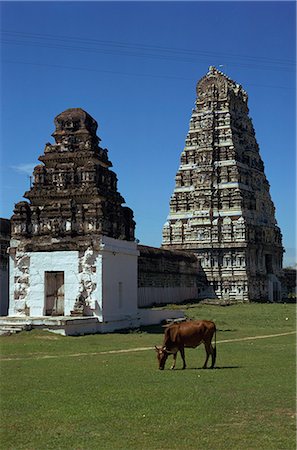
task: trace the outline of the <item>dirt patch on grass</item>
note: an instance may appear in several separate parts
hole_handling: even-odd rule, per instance
[[[40,359],[61,358],[68,357],[95,356],[113,354],[122,354],[152,350],[154,347],[136,347],[138,348],[133,348],[113,350],[102,351],[96,352],[85,352],[69,354],[42,354],[34,353],[32,359]],[[296,331],[291,331],[289,332],[276,334],[266,335],[252,336],[248,337],[236,338],[225,340],[218,340],[217,344],[237,342],[272,338],[296,334]],[[25,356],[12,355],[8,357],[4,357],[0,358],[2,361],[19,360],[30,359],[27,357],[33,355],[29,353]],[[59,337],[53,336],[38,336],[39,339],[59,339]]]
[[[44,340],[58,340],[59,338],[59,337],[52,335],[54,336],[48,335],[44,336],[35,336],[35,339]]]
[[[276,409],[275,412],[276,414],[283,417],[287,417],[293,419],[295,419],[297,416],[297,414],[295,410],[288,408],[278,408],[280,409]]]

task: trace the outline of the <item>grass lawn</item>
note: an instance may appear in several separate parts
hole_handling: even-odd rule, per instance
[[[291,334],[263,339],[235,340],[252,336],[263,336],[296,331],[295,305],[283,304],[250,304],[225,307],[194,305],[183,306],[188,317],[214,320],[217,325],[217,370],[201,370],[205,357],[204,348],[186,349],[187,369],[182,372],[180,356],[175,371],[169,371],[169,360],[164,371],[158,371],[155,352],[151,349],[121,353],[103,353],[113,350],[144,348],[162,343],[163,331],[161,327],[149,327],[137,332],[75,337],[64,337],[40,331],[25,332],[7,337],[0,337],[1,353],[1,402],[2,424],[0,448],[4,450],[31,449],[67,449],[72,450],[115,449],[194,449],[283,450],[296,448],[295,437],[296,410],[295,395],[295,346],[296,334]]]

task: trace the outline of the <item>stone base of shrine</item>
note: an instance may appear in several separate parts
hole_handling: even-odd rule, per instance
[[[160,324],[164,322],[184,317],[183,311],[174,310],[165,310],[143,309],[138,312],[134,317],[128,316],[120,319],[107,321],[100,321],[98,317],[93,316],[79,317],[64,316],[48,317],[32,317],[26,316],[4,317],[0,317],[0,334],[6,335],[22,331],[29,331],[33,329],[41,329],[66,336],[76,336],[89,334],[106,333],[113,332],[117,330],[134,329],[142,326]]]

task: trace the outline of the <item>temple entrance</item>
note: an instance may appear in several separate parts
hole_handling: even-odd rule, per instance
[[[64,274],[63,270],[58,272],[45,272],[45,316],[59,316],[64,315]]]
[[[277,277],[276,276],[272,274],[268,274],[268,300],[271,302],[277,302],[281,300],[281,284]]]

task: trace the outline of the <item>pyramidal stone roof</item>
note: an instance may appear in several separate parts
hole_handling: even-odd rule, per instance
[[[274,282],[276,300],[279,296],[279,279],[282,275],[282,237],[276,221],[274,205],[270,195],[269,184],[265,174],[264,167],[248,107],[248,96],[242,86],[211,65],[208,71],[198,82],[196,88],[196,103],[191,116],[189,127],[175,180],[175,187],[170,200],[170,211],[163,229],[163,248],[193,251],[197,254],[209,281],[213,285],[214,294],[219,298],[225,297],[244,300],[248,298],[257,299],[267,298]]]
[[[28,201],[17,202],[12,219],[12,237],[21,241],[34,250],[45,249],[51,245],[58,249],[67,248],[75,248],[86,240],[102,235],[124,240],[133,241],[135,225],[132,210],[123,205],[125,201],[118,191],[116,174],[111,170],[112,164],[109,159],[107,149],[99,146],[100,139],[96,134],[98,126],[97,122],[87,112],[80,108],[70,108],[54,118],[55,130],[52,135],[55,140],[54,144],[46,143],[44,152],[39,158],[40,163],[34,169],[33,175],[34,179],[32,187],[23,195]]]

